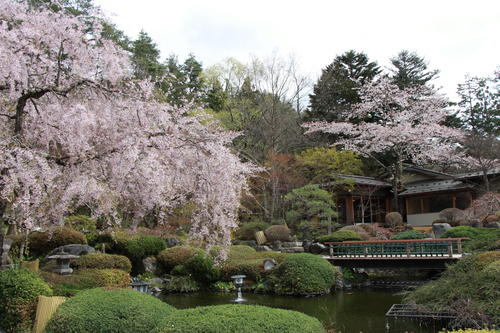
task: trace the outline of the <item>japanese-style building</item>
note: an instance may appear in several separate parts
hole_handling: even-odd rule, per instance
[[[483,191],[483,173],[479,171],[456,174],[449,174],[411,165],[405,165],[400,188],[398,192],[400,209],[406,222],[414,226],[427,226],[437,219],[440,211],[446,208],[454,208],[465,209],[469,207],[472,201]],[[393,210],[393,201],[392,184],[382,174],[379,178],[353,175],[337,175],[338,181],[324,184],[325,188],[329,189],[333,192],[339,215],[338,222],[344,224],[384,222],[385,214]],[[487,172],[491,190],[500,190],[500,166]],[[346,186],[337,186],[344,182]]]

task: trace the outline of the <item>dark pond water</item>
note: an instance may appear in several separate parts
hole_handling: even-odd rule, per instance
[[[246,304],[256,304],[279,308],[299,311],[317,318],[328,327],[335,328],[337,333],[402,333],[406,332],[421,333],[435,333],[439,331],[443,323],[436,323],[420,324],[416,321],[399,319],[386,319],[385,314],[392,304],[401,302],[401,296],[394,292],[383,290],[354,290],[349,292],[339,291],[326,296],[311,298],[300,298],[244,293],[243,297],[247,300]],[[191,294],[172,294],[161,297],[164,301],[178,308],[188,308],[197,306],[227,304],[235,298],[234,294],[202,292]]]

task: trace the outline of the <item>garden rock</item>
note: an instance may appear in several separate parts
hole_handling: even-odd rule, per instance
[[[313,241],[308,240],[304,240],[302,243],[302,247],[303,247],[305,252],[310,252],[310,247],[313,243]]]
[[[272,249],[276,251],[280,251],[282,248],[282,242],[278,240],[274,241],[271,245]]]
[[[272,251],[272,250],[269,246],[263,245],[258,245],[260,246],[256,246],[256,248],[255,248],[257,252],[265,252]]]
[[[68,244],[70,245],[65,245],[58,247],[50,252],[47,256],[47,257],[63,252],[67,254],[73,255],[80,256],[88,254],[95,253],[95,249],[93,247],[83,244]]]
[[[174,237],[168,237],[170,238],[166,238],[165,240],[168,248],[174,247],[180,245],[180,240]]]
[[[281,252],[284,253],[302,253],[304,252],[304,248],[300,246],[301,247],[284,248],[281,249]]]
[[[302,247],[302,243],[300,242],[283,242],[282,245],[283,248],[289,248]]]
[[[328,251],[328,247],[321,243],[312,243],[309,247],[309,252],[315,254],[320,254]]]
[[[496,222],[494,221],[492,222],[486,222],[484,226],[486,228],[500,228],[500,222]]]
[[[265,272],[272,270],[277,264],[277,262],[273,259],[265,259],[263,263],[264,271],[267,271]]]
[[[158,263],[156,257],[152,256],[148,256],[150,257],[147,257],[142,261],[144,269],[145,272],[149,272],[154,274],[157,272],[158,268]]]
[[[434,223],[432,226],[432,231],[434,235],[434,238],[440,238],[443,233],[449,229],[451,229],[451,225],[447,223]]]

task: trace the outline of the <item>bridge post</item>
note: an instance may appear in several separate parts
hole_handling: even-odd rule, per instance
[[[447,244],[448,242],[448,255],[449,257],[453,257],[453,250],[452,241],[448,241]]]
[[[405,244],[406,252],[407,257],[410,257],[411,256],[410,245],[411,244],[407,243]]]
[[[463,251],[462,250],[462,245],[461,240],[460,238],[457,242],[457,246],[458,254],[462,255]]]
[[[333,257],[334,255],[333,249],[333,245],[329,244],[329,253],[330,257]]]

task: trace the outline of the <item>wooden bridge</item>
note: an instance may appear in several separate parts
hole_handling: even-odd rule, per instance
[[[462,242],[465,238],[446,238],[444,239],[391,240],[381,241],[361,241],[329,242],[325,243],[330,247],[330,256],[325,256],[333,265],[351,268],[410,268],[433,269],[445,269],[447,264],[451,263],[463,257]]]

